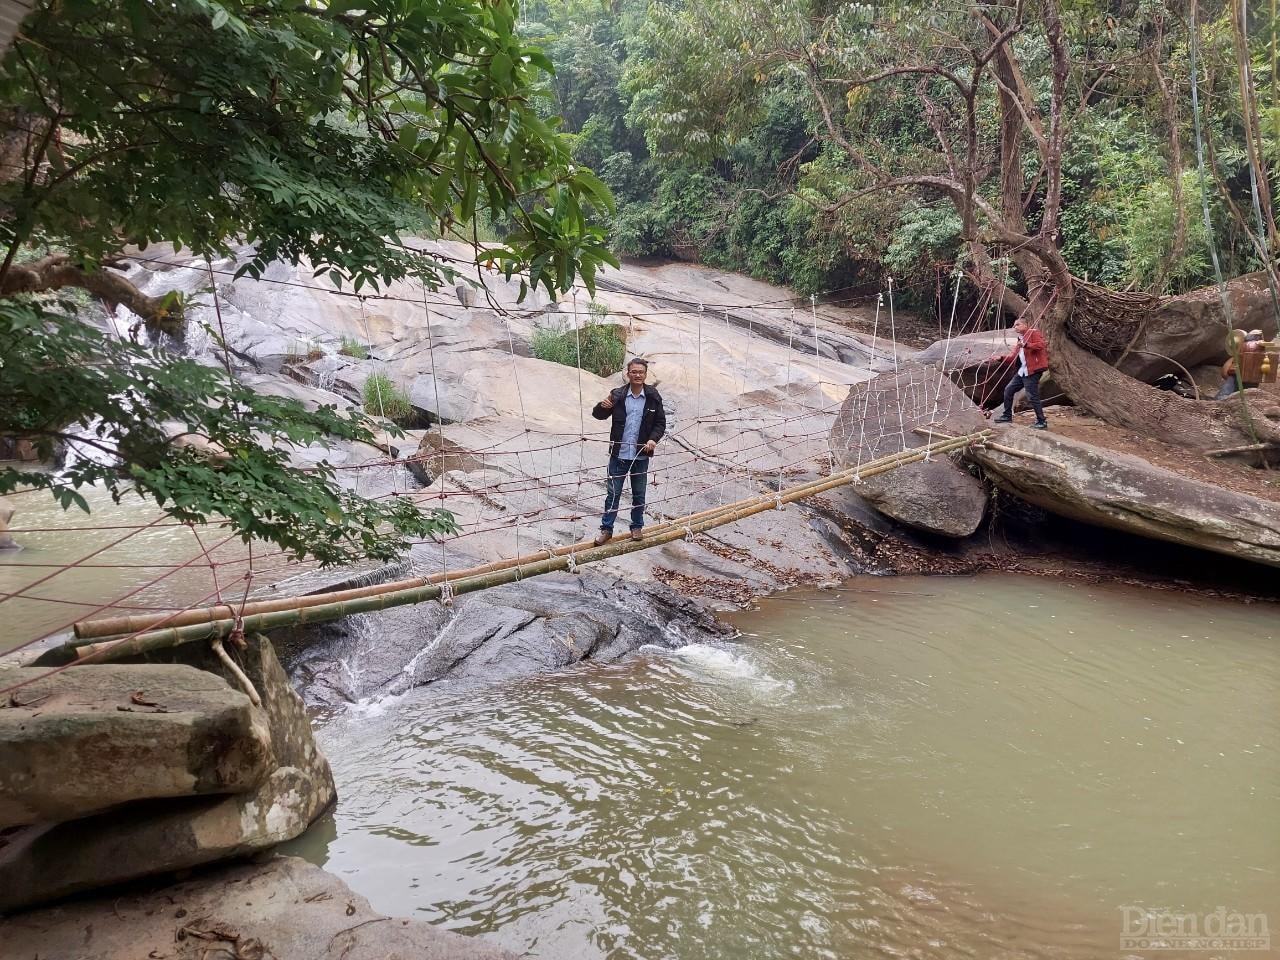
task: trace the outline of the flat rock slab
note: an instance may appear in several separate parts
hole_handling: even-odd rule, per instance
[[[264,862],[214,870],[182,884],[76,902],[14,916],[0,922],[0,940],[6,960],[61,958],[68,960],[210,960],[229,957],[296,960],[514,960],[515,955],[481,941],[444,931],[424,921],[383,917],[333,875],[299,858],[274,857]]]
[[[0,703],[0,828],[83,817],[130,801],[251,791],[267,777],[275,762],[268,729],[254,714],[248,697],[218,676],[184,665],[86,665],[51,675],[44,668],[0,668],[0,688],[34,679]]]
[[[1031,458],[988,448],[972,448],[966,455],[981,466],[995,484],[1022,499],[1060,516],[1170,542],[1178,543],[1280,567],[1280,504],[1233,491],[1156,466],[1143,459],[1062,436],[1014,425],[998,429],[997,443],[1030,454]]]

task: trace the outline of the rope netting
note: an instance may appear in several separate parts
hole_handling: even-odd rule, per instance
[[[854,301],[849,286],[811,297],[714,304],[655,295],[668,308],[623,311],[592,302],[592,315],[626,317],[629,340],[655,346],[648,353],[667,403],[668,433],[651,465],[644,514],[657,532],[676,521],[692,532],[705,514],[751,502],[763,489],[778,501],[843,468],[855,475],[874,457],[879,470],[912,445],[910,425],[939,412],[945,369],[915,366],[892,394],[850,387],[888,371],[902,375],[894,297],[902,288],[890,280],[869,324],[818,309]],[[413,296],[358,294],[294,280],[264,277],[251,282],[300,287],[328,297],[357,298],[359,328],[380,372],[420,357],[416,369],[430,378],[432,424],[403,456],[390,442],[374,456],[334,465],[345,485],[372,499],[405,499],[453,513],[459,529],[448,537],[414,542],[413,565],[435,569],[436,599],[452,600],[456,570],[472,570],[478,558],[540,571],[593,528],[603,509],[609,426],[585,415],[597,401],[581,371],[583,318],[575,295],[571,301],[577,396],[548,396],[528,383],[527,349],[514,328],[550,310],[507,308],[486,290],[486,305],[504,336],[515,406],[506,416],[484,416],[447,425],[441,404],[441,358],[457,362],[466,345],[443,342],[438,327],[443,310],[458,314],[460,302],[420,287]],[[235,620],[276,585],[314,569],[266,543],[245,544],[224,525],[192,526],[158,514],[136,523],[13,524],[8,532],[40,543],[41,549],[0,560],[7,588],[0,591],[0,607],[18,600],[67,612],[42,618],[38,632],[9,647],[8,653],[64,635],[74,624],[111,614],[146,615],[152,632],[206,605],[230,612]],[[419,342],[377,337],[367,309],[381,302],[412,304],[422,315]],[[956,273],[946,339],[977,330],[998,306],[980,290],[966,320],[956,322],[961,278]],[[92,602],[69,596],[65,578],[78,573],[111,571],[120,581]],[[834,333],[859,346],[866,363],[842,361],[828,343]],[[838,450],[830,442],[833,424],[846,404],[845,419],[858,424],[857,442],[844,435]],[[205,261],[187,268],[159,259],[136,258],[143,263],[163,263],[167,270],[198,269],[210,278],[235,273]],[[216,282],[211,289],[226,368],[233,369]],[[1008,372],[993,364],[984,371],[979,389]],[[417,465],[430,472],[427,486],[410,481],[409,470]],[[543,411],[574,406],[572,414],[540,423]],[[37,559],[53,543],[72,559]],[[143,631],[132,631],[109,642],[122,645]],[[882,311],[891,337],[880,340]],[[162,549],[153,549],[148,537],[163,538]]]

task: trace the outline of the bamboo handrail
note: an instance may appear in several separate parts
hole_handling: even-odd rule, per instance
[[[959,449],[990,436],[990,430],[938,441],[907,451],[902,451],[774,494],[744,500],[660,524],[639,541],[626,540],[597,547],[576,545],[531,555],[542,559],[521,558],[485,565],[494,569],[468,574],[461,570],[450,580],[398,588],[384,583],[380,593],[342,600],[332,598],[352,591],[295,599],[291,607],[234,618],[226,618],[143,632],[127,640],[85,644],[76,652],[77,662],[105,662],[191,641],[226,637],[237,629],[255,631],[327,621],[347,616],[468,593],[588,563],[597,562],[666,543],[707,530],[921,460],[933,454]]]
[[[524,566],[549,557],[547,549],[513,558],[490,562],[469,568],[338,591],[249,602],[242,609],[223,604],[177,612],[100,618],[76,622],[73,627],[76,639],[68,646],[79,647],[86,641],[142,632],[161,627],[179,627],[320,605],[331,602],[343,602],[394,591],[444,583],[505,569]],[[755,500],[773,500],[765,496],[714,507],[677,519],[664,521],[651,527],[646,534],[649,539],[673,525],[683,526],[739,507]],[[592,547],[590,540],[551,549],[550,556],[564,556]],[[911,451],[901,451],[867,463],[862,469],[905,455]],[[854,467],[844,473],[858,473]],[[939,439],[952,440],[949,435]]]

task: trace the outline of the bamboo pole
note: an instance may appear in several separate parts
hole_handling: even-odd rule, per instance
[[[409,578],[340,591],[249,602],[242,609],[223,604],[181,611],[91,619],[75,623],[73,627],[76,639],[65,645],[68,649],[81,647],[88,641],[150,630],[161,626],[178,627],[267,613],[358,599],[398,590],[444,583],[492,572],[524,566],[552,556],[563,556],[593,547],[592,541],[584,541],[551,549],[541,550],[516,557],[417,578]],[[731,510],[746,500],[711,508],[685,517],[659,522],[646,532],[650,537],[675,524],[682,525]]]
[[[707,530],[921,460],[933,454],[959,449],[990,436],[990,430],[943,440],[908,451],[904,451],[825,478],[805,483],[775,495],[749,499],[709,512],[699,520],[694,515],[670,522],[638,541],[627,540],[554,555],[520,565],[451,580],[446,584],[423,584],[374,595],[272,611],[236,619],[226,619],[144,632],[127,640],[88,644],[78,650],[78,662],[102,662],[136,655],[190,641],[225,637],[238,628],[247,632],[322,622],[347,616],[469,593],[588,563],[594,563],[666,543]]]
[[[148,631],[164,627],[180,627],[250,616],[353,600],[386,593],[455,581],[492,572],[526,566],[549,557],[546,549],[513,558],[490,562],[469,568],[338,591],[299,597],[284,597],[247,603],[240,609],[225,604],[168,613],[118,616],[81,621],[74,624],[75,639],[64,646],[72,653],[89,641]],[[664,521],[651,527],[645,534],[650,539],[675,524],[679,527],[730,511],[746,503],[759,500],[772,502],[773,498],[768,495],[719,506],[677,519]],[[565,556],[593,547],[590,540],[551,549],[550,556]],[[866,463],[863,470],[905,455],[911,451],[902,451]],[[859,470],[852,468],[842,473],[856,474]],[[943,436],[942,441],[955,438]]]
[[[1049,457],[998,443],[985,438],[974,445],[1012,456],[1041,462],[1063,470],[1067,469],[1064,464]],[[953,439],[947,435],[928,428],[917,427],[912,430],[918,434],[931,437],[939,437],[943,439]]]

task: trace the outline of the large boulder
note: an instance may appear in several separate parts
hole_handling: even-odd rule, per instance
[[[852,387],[830,432],[830,447],[838,463],[846,469],[901,450],[922,446],[929,440],[914,432],[914,428],[935,425],[941,434],[955,435],[983,430],[989,425],[979,409],[935,367],[910,364],[896,373],[886,373]],[[881,513],[909,526],[932,533],[959,538],[970,536],[981,523],[987,506],[987,492],[983,483],[964,469],[954,456],[939,456],[857,482],[853,489]]]
[[[1001,405],[1004,389],[1015,373],[1015,365],[991,360],[993,356],[1005,356],[1016,347],[1016,336],[1011,327],[999,330],[975,332],[937,341],[913,356],[909,362],[933,366],[943,371],[981,408],[989,409]],[[1054,403],[1064,396],[1052,381],[1052,356],[1050,370],[1041,380],[1041,396],[1044,403]],[[1025,394],[1017,402],[1025,403]]]
[[[56,899],[77,892],[247,854],[298,836],[334,801],[336,794],[329,765],[316,747],[306,712],[266,638],[253,637],[238,655],[242,668],[262,698],[261,719],[269,731],[276,766],[256,788],[241,794],[134,802],[97,815],[63,823],[22,828],[0,839],[0,873],[7,881],[0,889],[0,913]],[[192,643],[166,653],[187,658],[236,682],[203,643]]]
[[[53,674],[39,667],[0,669],[0,689],[27,681],[0,711],[0,828],[79,818],[134,800],[245,792],[259,786],[275,763],[269,732],[245,695],[214,675],[183,665],[103,665],[79,667]]]
[[[973,447],[967,453],[998,486],[1023,500],[1063,517],[1166,541],[1183,544],[1280,567],[1280,504],[1231,490],[1158,467],[1140,458],[1051,433],[1043,433],[1019,426],[1007,426],[998,431],[999,445],[1022,452],[1024,456],[990,447]]]
[[[221,868],[179,884],[78,901],[19,915],[0,922],[0,943],[5,957],[80,960],[140,960],[145,957],[172,960],[214,960],[220,958],[295,960],[515,960],[514,955],[489,943],[445,931],[422,920],[388,918],[373,911],[368,902],[333,875],[296,857],[272,857],[265,862]]]
[[[1123,372],[1150,383],[1161,376],[1206,363],[1222,363],[1227,357],[1226,339],[1229,331],[1221,305],[1221,295],[1217,287],[1209,286],[1163,302],[1136,331],[1136,337],[1128,354],[1117,366]],[[1268,337],[1276,335],[1277,323],[1265,273],[1258,272],[1231,280],[1228,289],[1234,326],[1245,330],[1261,328]]]

